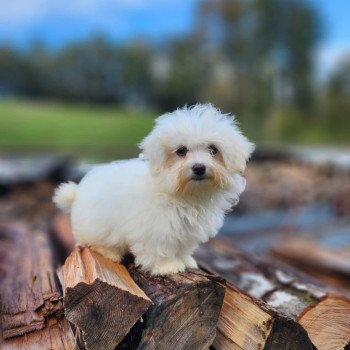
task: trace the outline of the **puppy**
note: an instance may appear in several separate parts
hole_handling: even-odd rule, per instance
[[[143,269],[155,275],[163,275],[181,272],[188,268],[197,268],[197,263],[191,255],[198,245],[216,235],[224,220],[224,216],[238,201],[239,196],[245,188],[245,180],[242,174],[254,147],[240,131],[232,116],[222,113],[210,104],[198,105],[191,107],[185,107],[159,117],[153,130],[140,144],[143,154],[139,159],[133,159],[97,166],[92,170],[77,184],[71,182],[62,184],[55,191],[53,201],[61,210],[71,213],[72,231],[79,244],[90,247],[110,259],[119,262],[127,251],[131,251],[135,256],[136,263],[141,265]]]

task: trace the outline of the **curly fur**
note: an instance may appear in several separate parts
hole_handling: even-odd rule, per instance
[[[193,268],[197,266],[192,254],[196,247],[201,243],[216,235],[223,222],[225,214],[238,202],[239,196],[245,187],[245,180],[241,175],[255,146],[240,132],[233,117],[222,113],[210,104],[182,108],[159,117],[153,130],[140,144],[143,154],[143,159],[133,159],[97,166],[86,175],[79,184],[62,185],[55,191],[54,200],[59,208],[71,211],[73,235],[80,244],[89,246],[115,261],[120,261],[127,250],[131,251],[143,269],[161,275],[183,271],[186,267]],[[199,180],[193,177],[193,167],[196,163],[206,167],[205,175]],[[185,156],[179,156],[175,150],[184,145],[188,151]],[[214,144],[218,151],[215,155],[209,149]]]

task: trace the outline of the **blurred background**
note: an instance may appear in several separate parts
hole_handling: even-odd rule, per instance
[[[36,221],[39,226],[49,222],[55,213],[50,202],[53,186],[48,180],[79,179],[92,163],[137,156],[137,143],[151,130],[154,117],[183,105],[209,101],[224,111],[235,114],[243,131],[258,147],[247,171],[247,189],[233,215],[229,216],[221,233],[230,234],[241,248],[250,251],[268,252],[281,239],[297,237],[310,240],[324,249],[350,251],[350,23],[350,2],[346,0],[189,0],[185,1],[159,0],[148,1],[142,0],[49,0],[14,0],[2,3],[0,17],[0,147],[1,217]]]
[[[15,0],[3,3],[0,18],[0,146],[3,151],[65,151],[89,158],[114,159],[138,154],[134,144],[149,131],[155,116],[183,105],[199,102],[212,102],[224,111],[235,113],[245,133],[259,145],[294,144],[346,146],[349,142],[350,118],[350,25],[346,15],[350,12],[350,4],[345,0],[337,0],[336,4],[326,0],[233,0],[191,0],[180,2],[169,0],[105,0],[46,1],[42,0]]]

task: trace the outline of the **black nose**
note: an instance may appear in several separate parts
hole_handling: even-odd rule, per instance
[[[201,176],[205,174],[206,168],[203,164],[194,164],[192,168],[193,172],[196,176]]]

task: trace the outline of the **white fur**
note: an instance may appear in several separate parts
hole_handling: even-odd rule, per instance
[[[78,185],[74,183],[70,181],[71,182],[60,184],[58,188],[56,189],[53,197],[53,201],[59,209],[60,209],[64,212],[69,213],[70,211],[76,195]]]
[[[96,167],[85,176],[76,188],[71,184],[61,185],[55,192],[54,200],[59,208],[67,209],[71,204],[71,217],[73,233],[76,239],[80,244],[89,246],[115,261],[119,261],[128,249],[135,255],[136,263],[153,274],[167,274],[180,272],[187,268],[194,268],[198,265],[192,257],[193,250],[201,243],[216,235],[223,222],[225,213],[230,210],[245,187],[245,180],[241,174],[254,147],[241,133],[236,125],[232,116],[223,114],[211,105],[207,104],[189,108],[185,107],[159,117],[153,130],[140,144],[143,154],[142,158],[116,162]],[[207,172],[203,181],[195,181],[193,177],[192,166],[197,163],[205,164]],[[189,149],[185,157],[177,157],[176,150],[181,146],[185,146]],[[218,155],[211,154],[208,147],[213,144],[220,150]]]

